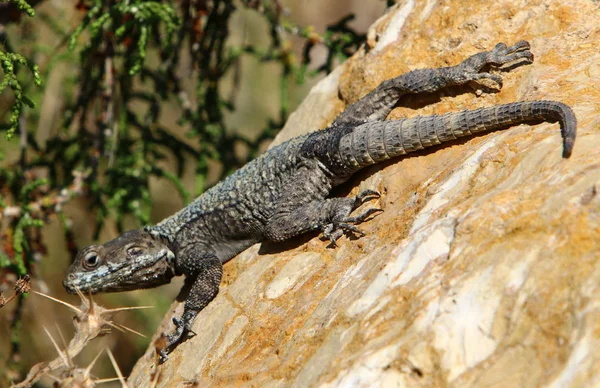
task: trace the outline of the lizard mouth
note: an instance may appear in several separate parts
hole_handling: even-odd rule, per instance
[[[112,292],[124,291],[152,287],[163,284],[168,283],[175,274],[172,261],[173,260],[169,260],[169,253],[173,254],[167,249],[162,249],[155,255],[145,254],[134,259],[119,263],[107,263],[91,271],[72,273],[66,276],[63,282],[64,287],[68,293],[75,294],[77,290],[85,293]]]

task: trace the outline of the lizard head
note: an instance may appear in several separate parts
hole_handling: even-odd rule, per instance
[[[166,245],[143,230],[134,230],[125,233],[115,239],[101,245],[91,245],[81,250],[71,265],[63,282],[63,287],[70,293],[75,293],[76,288],[85,293],[112,292],[154,287],[168,283],[175,274],[175,255]]]

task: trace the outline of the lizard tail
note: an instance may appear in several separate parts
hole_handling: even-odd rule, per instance
[[[352,169],[358,169],[382,161],[477,133],[504,129],[521,124],[532,124],[544,122],[559,122],[563,141],[563,158],[570,158],[576,135],[576,118],[571,108],[561,102],[549,101],[534,101],[530,102],[519,102],[479,109],[445,114],[399,120],[390,120],[363,124],[340,138],[339,149],[340,157],[344,164]]]

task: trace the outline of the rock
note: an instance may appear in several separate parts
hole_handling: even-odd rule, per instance
[[[179,346],[168,362],[158,367],[152,345],[136,365],[128,381],[134,386],[171,386],[194,382],[201,386],[320,386],[327,387],[414,386],[597,386],[600,367],[600,135],[593,132],[600,127],[600,9],[596,1],[520,0],[471,0],[423,1],[405,0],[393,7],[370,30],[368,45],[314,90],[281,134],[281,138],[326,126],[344,106],[355,101],[385,79],[416,68],[452,65],[501,41],[510,45],[522,39],[530,40],[536,61],[503,74],[505,84],[499,93],[481,93],[482,85],[451,89],[429,96],[405,99],[389,118],[448,112],[521,100],[556,99],[572,106],[579,120],[578,136],[572,158],[561,160],[561,142],[557,124],[525,125],[460,142],[368,169],[346,184],[336,195],[354,194],[367,186],[385,193],[378,204],[386,212],[362,226],[368,235],[359,239],[341,238],[338,249],[328,249],[318,238],[300,238],[289,243],[256,245],[225,265],[226,279],[216,300],[198,316],[193,329],[199,334]],[[171,312],[156,335],[170,327]],[[176,302],[171,310],[180,313],[182,304]]]

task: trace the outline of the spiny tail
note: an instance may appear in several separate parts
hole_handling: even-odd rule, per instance
[[[576,118],[571,108],[562,103],[553,101],[533,101],[531,102],[519,102],[459,112],[400,120],[392,120],[363,124],[340,138],[339,146],[340,158],[347,167],[358,169],[385,160],[463,137],[482,132],[504,129],[524,123],[531,124],[545,122],[559,122],[563,141],[563,158],[570,158],[576,135]]]

